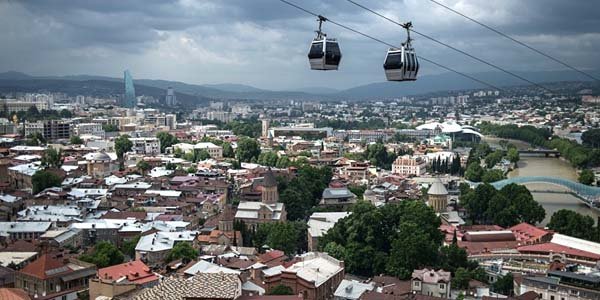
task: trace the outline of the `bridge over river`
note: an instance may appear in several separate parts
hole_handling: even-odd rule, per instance
[[[530,184],[548,184],[565,188],[582,200],[589,206],[598,207],[600,203],[600,187],[585,185],[565,178],[545,176],[519,176],[497,181],[490,184],[497,189],[500,189],[507,185],[512,183],[525,185]],[[473,186],[477,186],[479,183],[469,183]]]

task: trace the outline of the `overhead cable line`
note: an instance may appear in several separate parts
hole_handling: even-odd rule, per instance
[[[380,39],[367,34],[337,22],[306,9],[298,5],[286,0],[279,0],[279,1],[291,6],[302,11],[306,13],[314,16],[320,19],[325,18],[327,22],[331,23],[337,26],[357,34],[385,45],[392,48],[399,48],[398,46],[388,43]],[[418,57],[419,59],[430,63],[445,70],[450,71],[457,74],[489,87],[493,88],[497,90],[505,91],[505,90],[492,84],[474,77],[441,64],[431,60],[419,55]]]
[[[564,66],[596,81],[600,81],[600,79],[592,75],[569,64],[553,56],[533,47],[502,32],[501,31],[483,23],[460,12],[445,5],[435,0],[428,0],[450,11],[471,21],[489,30],[522,46]]]
[[[375,11],[363,5],[352,0],[345,0],[380,17],[392,23],[400,26],[418,35],[428,39],[434,42],[444,46],[473,59],[496,69],[521,80],[549,92],[554,92],[550,90],[550,89],[510,71],[503,68],[471,54],[439,40],[426,34],[417,31],[412,28],[407,26],[408,23],[402,23],[398,22]]]

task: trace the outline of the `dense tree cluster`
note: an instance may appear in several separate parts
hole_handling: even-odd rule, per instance
[[[332,172],[330,168],[326,167],[313,167],[307,164],[299,166],[296,177],[289,181],[289,182],[280,178],[278,187],[280,202],[284,203],[286,208],[288,221],[303,220],[307,219],[310,213],[311,209],[317,205],[321,199],[323,190],[327,187],[332,177]]]
[[[170,147],[175,144],[179,143],[179,140],[173,135],[167,132],[160,132],[155,136],[159,139],[160,143],[161,153],[164,153],[166,148]]]
[[[236,158],[241,162],[256,162],[261,152],[260,145],[256,139],[252,138],[245,137],[241,137],[238,142],[236,152]]]
[[[49,147],[44,153],[42,156],[41,161],[42,166],[46,167],[55,168],[59,168],[62,164],[63,163],[62,156],[62,151]]]
[[[542,221],[545,216],[545,212],[542,206],[534,200],[532,195],[526,187],[515,184],[511,184],[507,185],[500,190],[496,190],[491,184],[480,184],[476,189],[469,189],[461,186],[461,195],[459,200],[462,206],[466,209],[471,221],[475,224],[496,224],[505,227],[512,226],[522,222],[526,222],[531,224],[535,224]]]
[[[197,258],[198,254],[198,251],[192,247],[191,243],[185,242],[179,242],[174,245],[165,259],[166,262],[169,262],[180,259],[185,263],[186,263]]]
[[[91,263],[95,264],[98,268],[102,268],[122,263],[124,259],[123,253],[115,246],[111,243],[106,241],[102,241],[95,245],[92,252],[88,254],[84,254],[79,257],[80,260]]]
[[[439,230],[440,220],[431,208],[421,201],[405,201],[388,205],[378,208],[367,202],[361,201],[353,207],[351,215],[341,220],[321,238],[319,244],[322,250],[337,258],[345,261],[346,270],[350,273],[365,276],[371,276],[384,273],[404,279],[408,279],[414,269],[429,267],[444,268],[451,271],[455,271],[460,267],[471,269],[475,266],[467,260],[467,253],[455,245],[447,247],[441,247],[443,237]]]
[[[47,141],[46,140],[40,132],[34,132],[28,136],[26,141],[25,142],[27,146],[38,146],[46,144]]]
[[[504,152],[500,150],[492,152],[488,144],[486,143],[481,143],[470,149],[470,151],[466,171],[463,173],[466,179],[473,182],[480,182],[489,183],[504,179],[505,178],[504,174],[501,170],[493,169],[488,169],[491,168],[501,161],[504,156]],[[482,167],[481,160],[484,157],[486,168]],[[512,158],[518,160],[518,151],[517,156]],[[509,150],[513,148],[509,148]]]
[[[254,138],[258,138],[260,136],[262,129],[261,124],[256,118],[252,118],[247,120],[235,120],[227,123],[222,126],[223,129],[230,130],[237,136],[245,136]]]
[[[75,135],[71,136],[70,140],[70,144],[76,145],[80,145],[84,144],[84,142],[79,136]]]
[[[583,144],[590,147],[595,148],[600,148],[600,129],[591,129],[582,133],[581,139]]]
[[[284,251],[288,255],[300,253],[307,250],[307,226],[305,222],[301,221],[294,221],[296,222],[274,223],[270,223],[260,224],[251,234],[253,247],[260,249],[264,246]]]
[[[594,166],[600,165],[600,149],[594,147],[598,147],[598,137],[597,132],[590,130],[582,139],[584,145],[581,145],[574,141],[551,135],[550,131],[545,129],[539,129],[532,126],[502,125],[496,125],[488,123],[484,123],[479,126],[484,134],[493,134],[499,137],[504,138],[516,139],[530,143],[535,146],[558,150],[561,154],[575,166],[579,167]]]
[[[432,171],[435,173],[458,175],[463,172],[461,165],[461,159],[459,154],[457,153],[454,157],[442,160],[440,156],[432,161]]]
[[[588,169],[583,169],[579,175],[578,180],[580,183],[588,185],[592,185],[595,181],[595,175],[593,171]]]
[[[599,232],[599,228],[594,226],[595,223],[593,217],[582,215],[574,211],[565,209],[561,209],[553,214],[547,226],[551,229],[562,234],[593,241],[600,241]]]
[[[102,127],[105,132],[115,132],[119,131],[119,127],[117,125],[111,124],[104,124]]]
[[[40,170],[33,174],[31,181],[32,181],[32,192],[35,194],[40,192],[47,188],[52,187],[60,187],[62,183],[62,179],[54,173],[46,170]]]

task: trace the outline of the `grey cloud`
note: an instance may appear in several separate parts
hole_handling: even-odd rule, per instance
[[[340,72],[315,73],[307,70],[306,51],[316,25],[313,17],[275,0],[132,0],[78,1],[63,0],[45,1],[0,1],[0,43],[0,68],[12,69],[41,74],[60,74],[81,73],[118,76],[124,68],[131,68],[135,77],[157,78],[188,81],[193,83],[240,82],[273,89],[304,86],[326,85],[345,87],[383,80],[381,65],[387,47],[329,24],[324,27],[330,35],[339,38],[344,56]],[[437,0],[468,13],[493,26],[582,68],[600,68],[596,53],[600,43],[600,18],[596,17],[600,3],[586,0],[534,0],[530,1],[514,0],[493,1],[485,0]],[[539,70],[560,69],[558,65],[513,44],[427,1],[356,0],[400,21],[412,20],[416,29],[513,70]],[[291,0],[306,8],[395,44],[404,39],[403,30],[343,0]],[[489,71],[489,68],[417,36],[414,44],[421,55],[466,72]],[[422,69],[424,74],[440,73],[441,69],[428,65]]]

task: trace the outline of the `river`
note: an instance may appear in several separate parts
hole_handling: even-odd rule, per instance
[[[561,209],[567,209],[575,211],[581,214],[591,216],[596,220],[600,216],[600,212],[590,209],[574,196],[569,194],[534,192],[537,191],[566,191],[566,189],[561,187],[547,184],[528,184],[527,186],[532,192],[534,199],[543,206],[546,212],[546,217],[540,225],[546,225],[549,221],[553,213]],[[552,157],[521,156],[518,166],[519,167],[508,173],[508,177],[527,176],[550,176],[559,177],[575,181],[577,181],[577,174],[575,169],[565,160]],[[530,147],[527,142],[509,140],[520,149],[526,149]],[[486,137],[484,140],[493,147],[498,145],[498,139]]]

